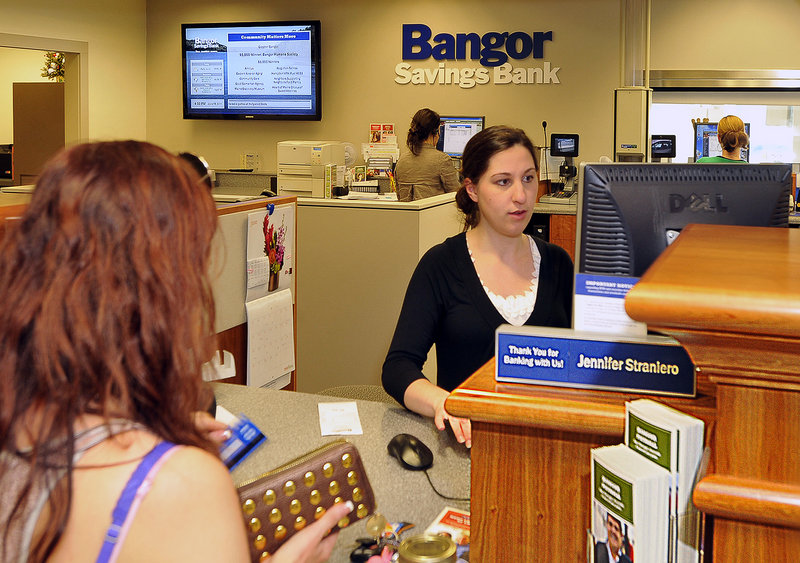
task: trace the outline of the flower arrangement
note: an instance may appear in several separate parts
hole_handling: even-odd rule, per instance
[[[269,220],[270,216],[268,213],[264,219],[263,226],[263,230],[265,238],[264,252],[269,261],[269,271],[273,274],[278,274],[283,267],[285,248],[285,237],[286,229],[282,222],[281,226],[276,230]]]
[[[45,65],[41,68],[42,72],[41,76],[57,82],[64,82],[65,62],[65,58],[63,53],[49,51],[45,53]]]

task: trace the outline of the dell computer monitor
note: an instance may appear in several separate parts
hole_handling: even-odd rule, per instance
[[[584,163],[581,167],[582,187],[578,221],[577,274],[641,277],[653,262],[689,223],[753,226],[787,227],[790,209],[789,199],[792,182],[791,164],[701,164],[623,163],[592,164]]]
[[[569,157],[573,158],[578,156],[579,138],[578,134],[560,134],[552,133],[550,141],[550,154],[554,157]]]
[[[702,157],[722,156],[722,149],[717,136],[717,122],[706,122],[704,123],[694,123],[694,153],[695,161]],[[741,159],[749,162],[749,147],[744,147],[741,151]],[[745,131],[748,136],[750,135],[750,123],[745,123]]]
[[[437,145],[437,149],[455,158],[461,158],[466,144],[474,135],[483,130],[485,123],[485,118],[482,116],[475,116],[471,117],[463,116],[440,116],[440,136]]]

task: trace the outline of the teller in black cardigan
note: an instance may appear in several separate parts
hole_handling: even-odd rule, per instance
[[[431,248],[421,259],[409,283],[394,335],[382,371],[382,384],[386,391],[401,404],[405,405],[404,394],[410,384],[424,377],[421,370],[431,346],[436,343],[437,385],[450,392],[494,356],[494,338],[496,327],[507,322],[493,305],[482,286],[468,252],[465,233],[461,233]],[[541,257],[535,309],[524,324],[528,325],[570,328],[572,312],[573,264],[566,251],[557,246],[534,238]]]

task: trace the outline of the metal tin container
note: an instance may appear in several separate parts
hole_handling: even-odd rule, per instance
[[[437,535],[425,534],[410,537],[403,540],[398,548],[399,563],[455,563],[457,559],[456,550],[456,545],[452,539],[443,535]]]

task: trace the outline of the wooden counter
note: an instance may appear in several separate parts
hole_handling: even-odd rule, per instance
[[[498,383],[494,380],[494,359],[484,366],[451,394],[446,403],[448,413],[472,419],[471,518],[471,555],[475,561],[583,561],[586,557],[586,531],[590,526],[591,503],[590,450],[594,447],[622,443],[624,431],[624,403],[641,395],[623,393]],[[660,401],[701,418],[713,428],[715,400],[705,384],[695,399],[658,397]]]
[[[676,338],[716,388],[717,420],[713,453],[714,473],[701,480],[694,493],[694,503],[704,512],[715,515],[713,551],[715,561],[738,561],[745,552],[749,561],[797,561],[800,556],[800,401],[800,231],[793,229],[690,225],[655,263],[626,297],[626,307],[630,316]]]
[[[20,217],[30,201],[30,194],[18,193],[8,193],[0,192],[0,238],[2,238],[6,228],[7,221]]]

